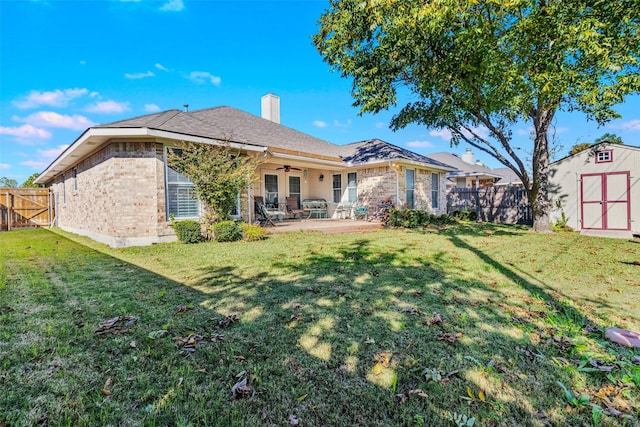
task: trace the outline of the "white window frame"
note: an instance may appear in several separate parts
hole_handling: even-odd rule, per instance
[[[337,203],[341,203],[342,201],[343,191],[342,178],[342,174],[332,174],[332,192],[333,202]],[[339,187],[335,187],[335,177],[339,177]],[[338,197],[335,196],[337,195]]]
[[[431,193],[431,205],[432,209],[436,210],[440,210],[440,173],[432,173],[431,176],[432,180]],[[434,189],[434,183],[436,184]]]
[[[275,194],[275,204],[279,203],[280,191],[280,184],[279,175],[275,173],[264,173],[264,196],[265,200],[264,201],[266,206],[270,207],[273,203],[273,201],[269,200],[269,194]],[[267,176],[272,176],[276,178],[276,192],[270,191],[267,190]]]
[[[196,198],[197,204],[197,215],[188,215],[180,216],[176,215],[170,211],[170,193],[169,189],[170,185],[177,185],[182,184],[189,187],[188,183],[180,182],[182,183],[176,182],[173,183],[169,181],[169,169],[171,169],[168,163],[168,151],[171,149],[180,149],[180,147],[169,146],[165,146],[164,152],[165,174],[165,209],[166,219],[168,220],[172,218],[179,219],[199,219],[201,215],[202,204],[201,204],[200,200]],[[195,194],[195,185],[189,180],[191,188]],[[172,169],[174,172],[179,173],[178,172]],[[179,174],[183,176],[185,175]]]
[[[348,172],[347,175],[347,201],[350,203],[357,203],[358,201],[358,181],[357,172]],[[350,182],[349,177],[350,175],[354,175],[355,179],[354,181],[355,185],[354,186],[350,186]],[[352,196],[353,193],[353,198]]]
[[[415,193],[416,169],[409,169],[407,168],[405,172],[405,203],[409,209],[415,209],[416,203],[415,197]],[[413,178],[410,188],[409,183],[410,185],[409,179],[410,171]],[[411,192],[411,204],[409,201],[409,195]]]

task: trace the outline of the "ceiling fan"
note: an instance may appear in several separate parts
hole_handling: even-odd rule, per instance
[[[285,174],[286,172],[290,172],[291,170],[295,170],[300,171],[301,169],[289,166],[290,165],[283,165],[283,166],[276,169],[277,170],[284,170]]]

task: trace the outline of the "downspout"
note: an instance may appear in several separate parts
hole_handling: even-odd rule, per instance
[[[248,206],[247,204],[248,223],[250,224],[252,223],[252,219],[251,208],[252,207],[251,200],[251,184],[248,184],[247,186],[248,202],[247,200]]]
[[[390,169],[394,170],[396,175],[396,187],[395,202],[399,207],[399,174],[397,169],[395,168],[394,167],[392,161],[388,161]]]

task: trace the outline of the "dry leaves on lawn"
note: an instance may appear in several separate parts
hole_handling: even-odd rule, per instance
[[[438,336],[437,339],[441,341],[445,341],[451,343],[455,343],[458,339],[462,337],[464,335],[463,334],[459,332],[457,333],[445,333]]]
[[[232,399],[236,399],[240,398],[251,397],[255,393],[251,386],[247,384],[247,380],[248,379],[244,378],[233,385],[231,390],[232,394]]]
[[[215,319],[211,319],[216,322],[216,327],[219,328],[223,328],[228,326],[239,321],[239,318],[237,314],[232,314],[227,316],[220,320],[213,318]]]
[[[99,324],[99,329],[94,332],[98,335],[109,334],[117,335],[120,334],[128,333],[132,330],[128,329],[139,319],[133,316],[117,316],[113,318]]]

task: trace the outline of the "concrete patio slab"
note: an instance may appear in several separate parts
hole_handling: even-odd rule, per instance
[[[276,226],[267,227],[270,232],[275,233],[298,232],[302,231],[307,232],[320,232],[329,234],[352,233],[356,233],[370,231],[383,228],[382,223],[375,221],[354,220],[346,219],[311,219],[307,220],[286,221],[282,223],[276,222]]]

